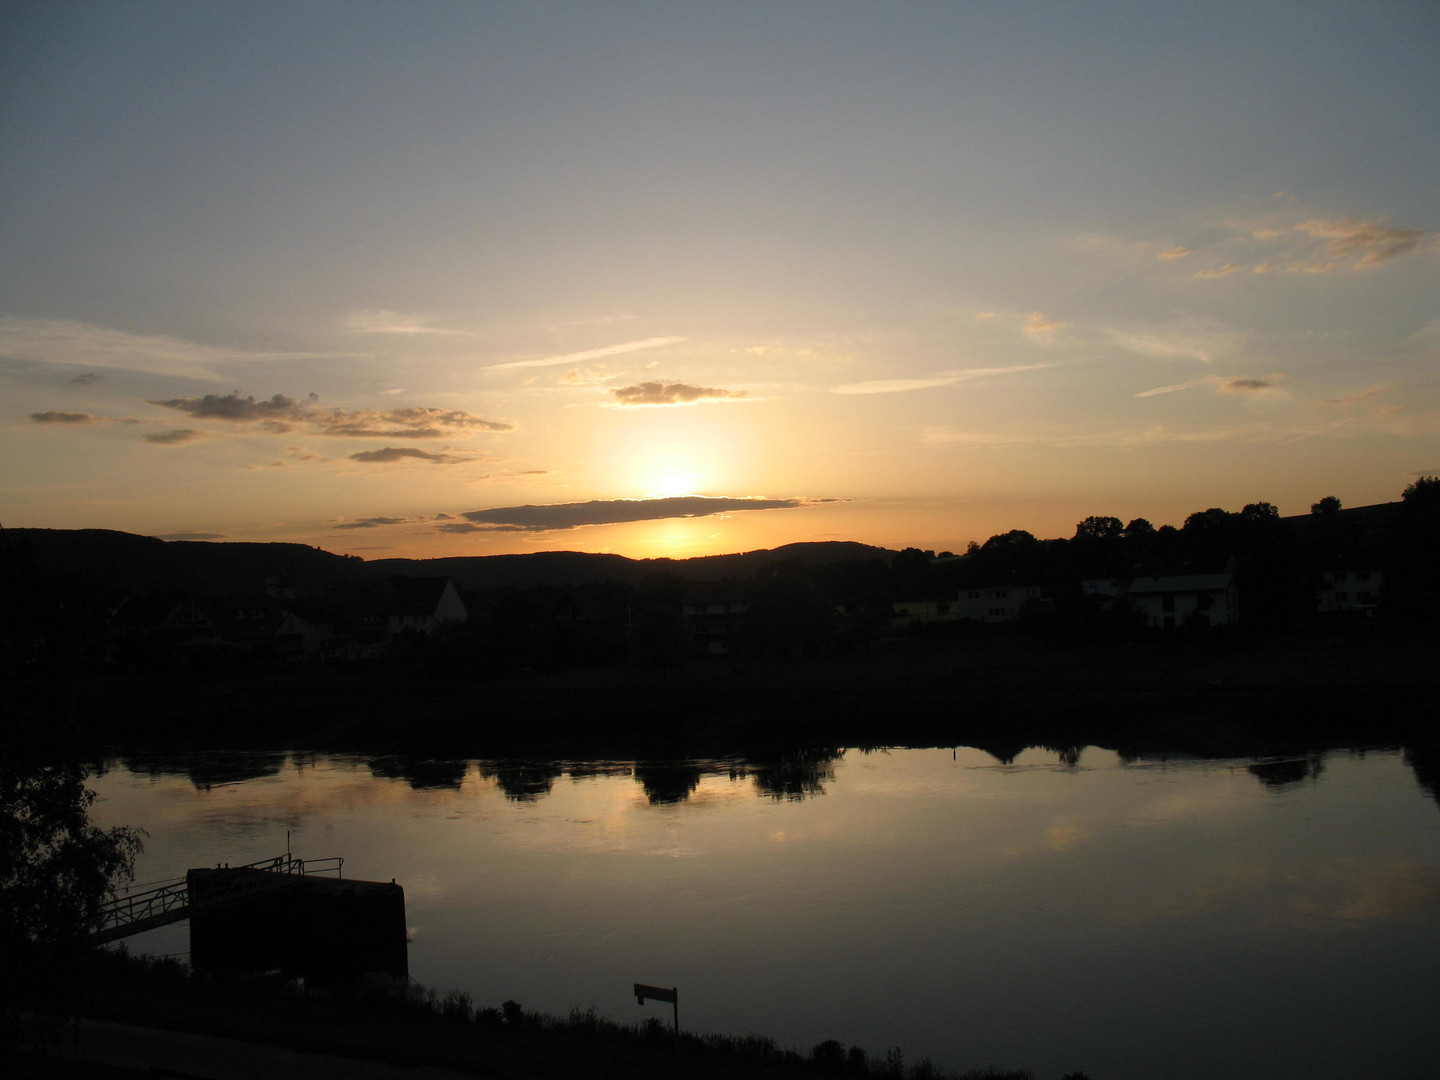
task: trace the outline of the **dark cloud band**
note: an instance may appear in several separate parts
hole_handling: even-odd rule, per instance
[[[469,524],[455,523],[438,527],[442,530],[452,532],[483,531],[540,531],[569,529],[582,526],[624,523],[671,518],[698,517],[742,511],[797,508],[806,505],[806,500],[684,496],[647,500],[598,500],[581,503],[515,506],[467,512],[460,515]]]

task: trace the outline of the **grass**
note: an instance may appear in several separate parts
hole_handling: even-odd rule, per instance
[[[671,1077],[679,1073],[693,1078],[843,1076],[881,1080],[1035,1080],[1029,1071],[988,1068],[951,1073],[924,1059],[908,1064],[898,1046],[879,1056],[830,1039],[805,1052],[782,1047],[768,1036],[681,1032],[678,1038],[668,1024],[653,1017],[637,1023],[614,1022],[590,1007],[555,1016],[532,1012],[510,999],[497,1006],[478,1005],[464,992],[439,993],[411,982],[377,978],[340,990],[320,990],[267,978],[216,979],[195,975],[176,961],[130,957],[120,950],[98,954],[87,981],[83,1015],[144,1025],[184,1030],[405,1065],[426,1065],[474,1071],[494,1080]],[[1065,1080],[1085,1080],[1077,1072]]]

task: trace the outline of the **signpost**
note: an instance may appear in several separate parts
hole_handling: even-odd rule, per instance
[[[677,1040],[679,1035],[678,1016],[678,987],[666,988],[637,983],[634,986],[634,993],[637,999],[637,1004],[644,1005],[647,999],[671,1003],[674,1008],[674,1029]]]

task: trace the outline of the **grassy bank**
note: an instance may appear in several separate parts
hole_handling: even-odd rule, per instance
[[[234,1038],[404,1065],[427,1065],[471,1071],[494,1080],[671,1077],[793,1079],[838,1074],[887,1080],[1035,1080],[1028,1071],[989,1068],[950,1074],[926,1060],[907,1064],[899,1047],[877,1055],[832,1039],[806,1051],[782,1048],[767,1036],[682,1033],[678,1041],[668,1025],[656,1019],[626,1025],[602,1018],[592,1009],[576,1009],[563,1018],[532,1013],[511,1000],[492,1007],[478,1006],[463,993],[437,994],[412,984],[373,983],[338,991],[317,991],[263,979],[213,980],[192,975],[179,964],[105,952],[95,957],[86,978],[81,1011],[92,1017]]]

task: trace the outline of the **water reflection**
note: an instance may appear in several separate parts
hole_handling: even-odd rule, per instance
[[[677,762],[651,761],[636,763],[633,772],[634,777],[641,785],[651,805],[665,805],[685,802],[699,785],[704,774],[700,764],[693,762]]]
[[[412,925],[411,973],[423,983],[554,1012],[592,1005],[619,1020],[633,1016],[632,980],[651,974],[687,989],[702,1030],[766,1031],[803,1048],[837,1036],[880,1052],[896,1044],[958,1070],[995,1061],[1055,1077],[1076,1069],[1111,1078],[1271,1075],[1429,1077],[1434,1058],[1423,1045],[1434,1008],[1433,956],[1440,955],[1440,822],[1413,783],[1434,795],[1436,755],[1420,750],[1215,760],[1049,745],[866,752],[833,748],[717,759],[584,762],[294,754],[231,761],[150,754],[95,780],[101,824],[132,823],[152,834],[141,880],[277,853],[293,827],[299,854],[345,856],[347,876],[402,882]],[[141,951],[183,952],[181,940]],[[256,781],[214,782],[249,772]]]
[[[1312,754],[1301,757],[1270,759],[1255,762],[1248,767],[1248,771],[1268,787],[1278,788],[1308,780],[1317,780],[1324,768],[1323,754]]]
[[[288,758],[287,753],[272,751],[204,751],[169,749],[152,749],[124,753],[115,760],[132,773],[154,777],[177,775],[186,776],[197,790],[207,791],[213,788],[279,775]]]
[[[469,762],[465,760],[439,760],[423,758],[414,758],[393,755],[371,759],[369,765],[372,775],[381,778],[405,780],[414,790],[433,790],[446,789],[458,791],[469,769]]]
[[[559,762],[533,761],[508,761],[488,762],[482,761],[478,763],[480,777],[484,779],[493,779],[507,798],[516,802],[533,802],[551,793],[554,781],[564,775],[565,770]]]
[[[1428,792],[1431,799],[1440,804],[1440,749],[1433,745],[1407,747],[1404,752],[1404,760],[1412,769],[1416,780],[1423,789]]]
[[[662,806],[686,803],[707,777],[752,781],[758,794],[774,800],[799,801],[824,794],[845,751],[832,746],[714,760],[567,761],[535,759],[447,759],[391,754],[364,759],[375,778],[401,780],[417,791],[460,791],[473,766],[482,780],[493,781],[508,800],[531,804],[551,794],[556,781],[566,776],[574,782],[617,776],[631,776],[640,786],[649,805]],[[157,778],[169,775],[184,776],[198,792],[278,776],[288,763],[298,770],[314,767],[321,758],[311,752],[147,750],[125,752],[98,764],[101,772],[119,766],[134,774]],[[1279,790],[1321,778],[1328,751],[1260,758],[1245,764],[1246,771],[1268,789]],[[1057,764],[1072,768],[1079,765],[1086,748],[1077,746],[1017,742],[988,742],[967,748],[984,752],[1002,766],[1014,766],[1034,750],[1053,755]],[[1432,799],[1440,803],[1440,755],[1433,746],[1411,746],[1403,750],[1403,760]],[[1125,749],[1113,751],[1121,764],[1176,764],[1208,760],[1195,755]]]

